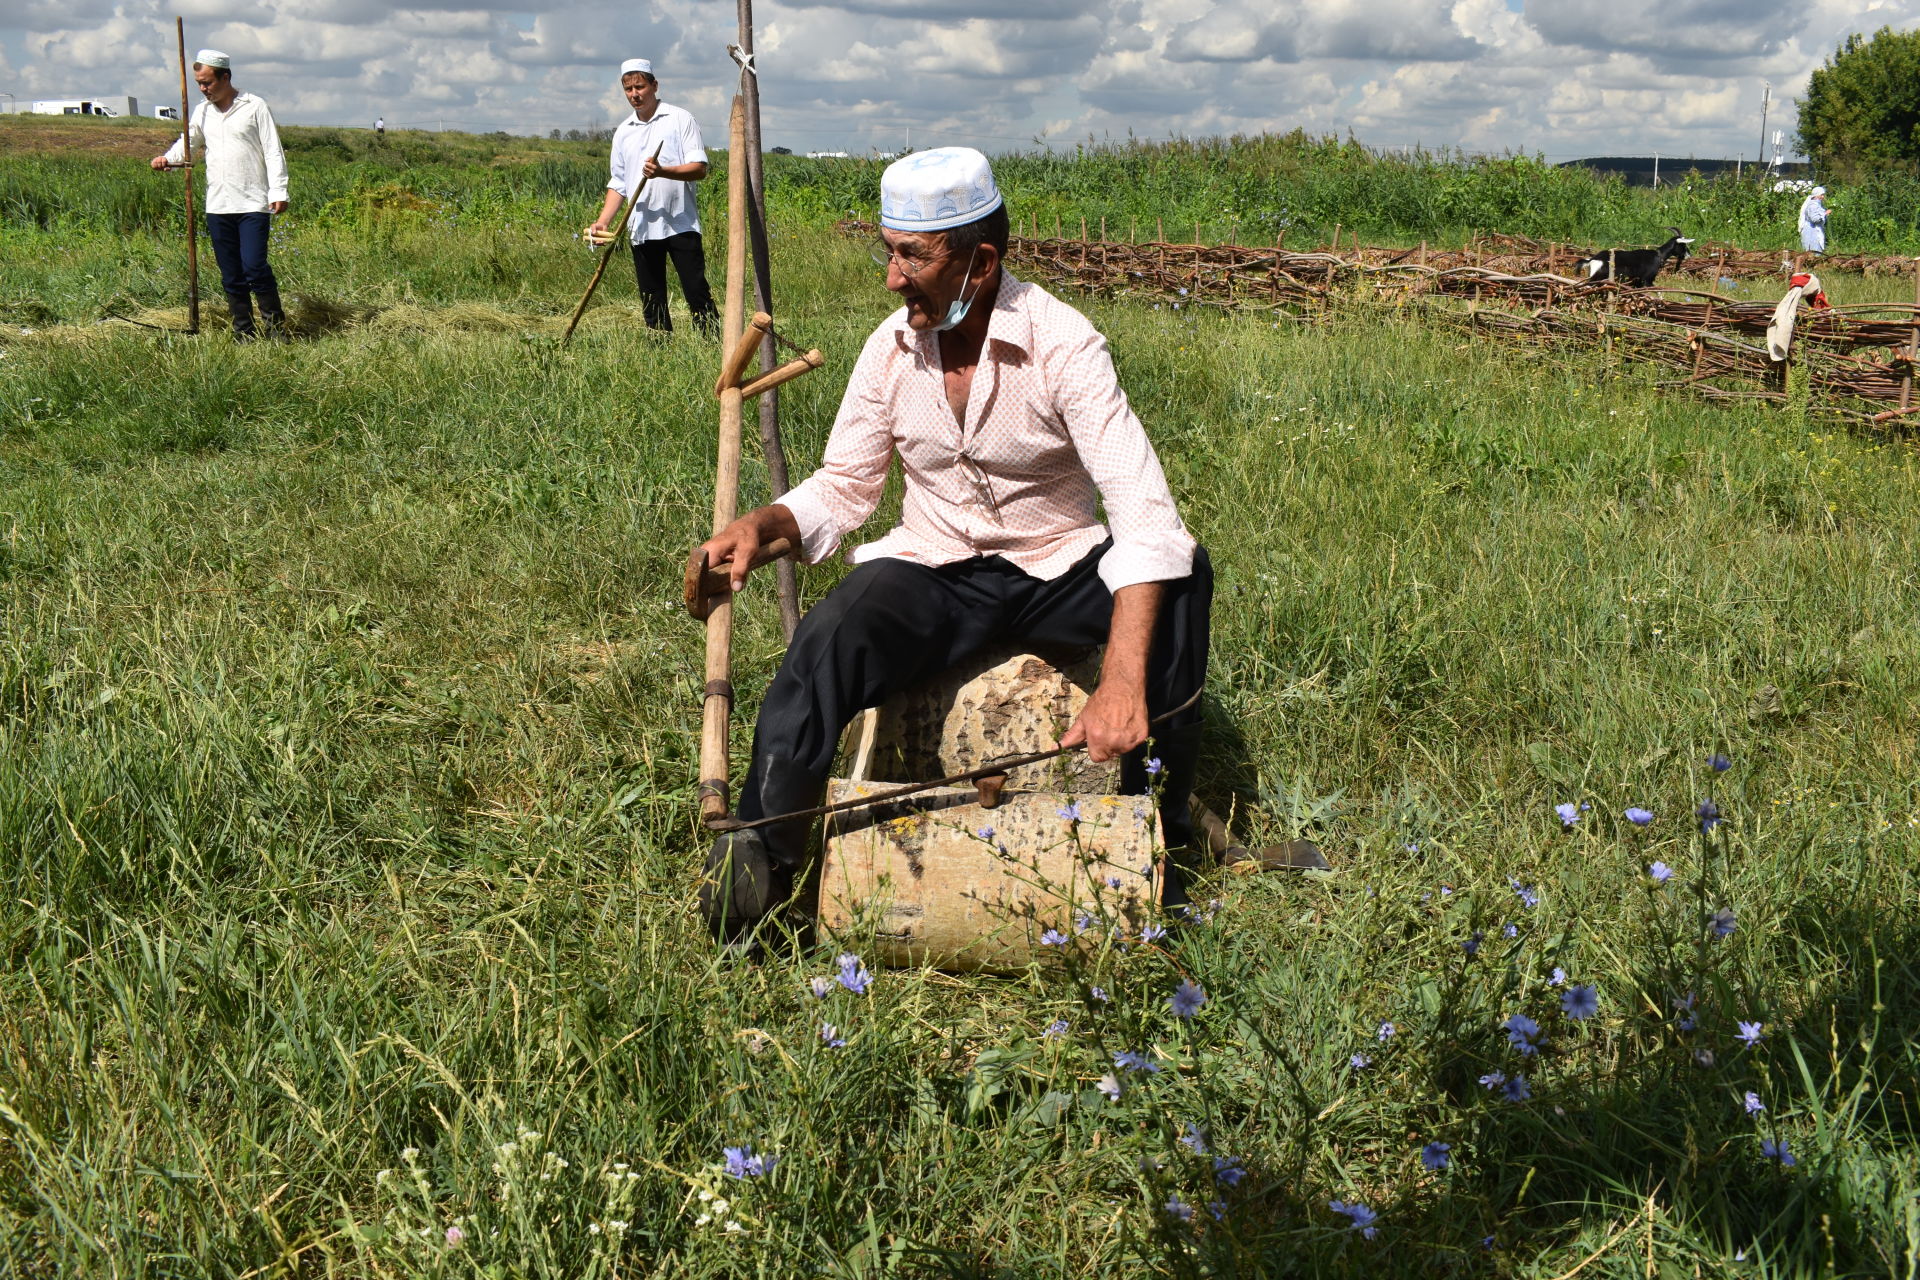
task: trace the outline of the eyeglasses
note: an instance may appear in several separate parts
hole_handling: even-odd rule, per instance
[[[875,264],[884,268],[890,264],[896,264],[904,277],[912,279],[925,268],[947,258],[950,254],[943,252],[927,258],[914,257],[892,250],[882,241],[875,240],[870,247],[870,255]]]

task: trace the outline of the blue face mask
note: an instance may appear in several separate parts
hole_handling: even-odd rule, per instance
[[[931,332],[937,333],[949,331],[958,326],[967,316],[973,303],[973,298],[957,297],[949,305],[945,317],[931,328]],[[963,280],[970,275],[978,245],[970,254]],[[978,287],[973,294],[977,297]]]

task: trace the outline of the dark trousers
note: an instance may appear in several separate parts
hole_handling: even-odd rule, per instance
[[[223,290],[230,297],[253,294],[277,296],[277,281],[269,264],[267,251],[271,220],[270,213],[206,214],[207,231],[222,279]]]
[[[662,238],[646,240],[632,246],[638,291],[641,297],[646,326],[671,332],[672,325],[668,307],[666,264],[671,259],[693,322],[703,333],[717,329],[718,314],[705,277],[702,238],[700,232],[686,232]]]
[[[855,714],[993,644],[1009,641],[1040,647],[1084,647],[1107,642],[1113,598],[1096,571],[1110,541],[1096,548],[1059,578],[1043,582],[995,555],[935,568],[893,558],[865,562],[805,615],[762,704],[756,727],[753,759],[738,804],[738,817],[749,820],[812,807],[825,786],[842,730]],[[1166,583],[1151,645],[1146,690],[1150,718],[1186,702],[1205,680],[1213,574],[1207,552],[1200,548],[1189,577]],[[1173,831],[1176,806],[1182,824],[1197,755],[1200,711],[1197,705],[1152,730],[1165,773],[1169,844],[1184,843],[1185,833]],[[787,866],[797,866],[805,852],[806,824],[781,824],[765,829],[769,852]],[[1145,790],[1144,749],[1123,763],[1122,789]]]

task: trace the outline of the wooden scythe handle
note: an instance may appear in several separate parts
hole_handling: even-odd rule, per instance
[[[728,599],[732,596],[730,571],[727,567],[709,568],[704,550],[697,547],[690,554],[683,581],[683,599],[688,614],[697,621],[705,621],[712,608],[714,598]],[[786,539],[782,538],[760,547],[751,561],[750,568],[757,568],[793,553],[794,549]]]

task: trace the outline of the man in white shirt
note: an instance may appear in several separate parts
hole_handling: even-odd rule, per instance
[[[645,178],[646,184],[628,221],[637,284],[647,327],[671,332],[665,263],[671,258],[692,319],[701,332],[717,332],[718,314],[705,276],[702,241],[693,184],[707,176],[708,163],[699,126],[688,112],[659,100],[658,83],[649,60],[634,58],[622,63],[621,86],[634,114],[616,129],[611,148],[610,176],[600,216],[584,233],[588,241],[604,243],[624,200]]]
[[[1189,801],[1198,759],[1201,710],[1189,702],[1205,682],[1213,579],[1210,559],[1183,524],[1156,453],[1119,383],[1105,338],[1073,307],[1002,269],[1010,221],[985,155],[960,147],[921,152],[892,164],[881,178],[881,242],[874,247],[888,288],[904,304],[873,332],[854,368],[818,471],[773,504],[747,513],[701,545],[709,565],[726,566],[737,591],[763,546],[783,538],[811,564],[825,559],[877,509],[894,456],[904,479],[899,527],[850,553],[858,567],[804,617],[758,712],[752,762],[739,796],[738,817],[753,822],[817,805],[841,730],[854,713],[989,646],[1005,642],[1065,648],[1105,645],[1099,682],[1060,745],[1085,745],[1092,761],[1120,758],[1122,791],[1162,790],[1160,818],[1169,850],[1183,851],[1194,836]],[[810,823],[792,820],[724,835],[713,845],[699,901],[720,940],[739,941],[803,879]]]
[[[202,49],[191,67],[205,101],[194,109],[189,126],[191,140],[206,174],[205,219],[232,320],[235,341],[250,341],[255,336],[253,298],[257,297],[268,335],[278,337],[285,334],[285,318],[276,279],[267,260],[271,215],[287,211],[288,181],[286,161],[272,115],[263,99],[232,86],[230,56],[215,49]],[[162,170],[185,162],[184,140],[177,139],[168,151],[150,161],[152,169]]]

